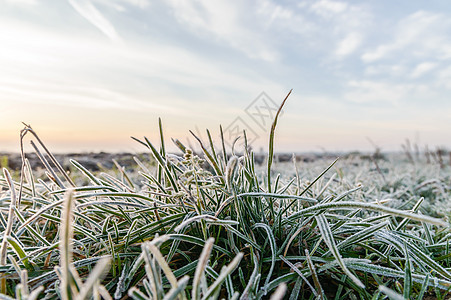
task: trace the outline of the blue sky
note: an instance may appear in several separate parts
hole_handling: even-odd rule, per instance
[[[398,150],[406,138],[421,145],[451,147],[451,4],[447,1],[370,1],[206,1],[88,0],[53,1],[35,0],[0,0],[0,150],[18,150],[18,138],[22,121],[30,123],[54,151],[137,151],[142,149],[129,136],[157,138],[158,117],[162,118],[168,137],[176,137],[186,142],[189,128],[205,137],[204,129],[208,127],[217,138],[219,125],[228,128],[238,118],[258,136],[253,143],[255,148],[266,147],[268,126],[261,127],[244,111],[263,91],[277,104],[293,89],[277,128],[277,151],[339,151],[372,149],[370,139],[384,150]]]

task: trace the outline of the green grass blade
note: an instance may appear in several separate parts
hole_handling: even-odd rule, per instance
[[[14,221],[14,209],[16,205],[17,199],[14,183],[8,170],[3,167],[3,173],[9,188],[11,195],[11,199],[9,207],[6,227],[3,232],[3,237],[0,250],[0,266],[6,266],[7,250],[7,239],[11,234]],[[6,293],[6,278],[0,273],[1,278],[0,283],[0,293]]]
[[[406,246],[404,247],[405,257],[405,271],[404,280],[403,295],[405,299],[411,299],[412,281],[411,262],[409,256],[409,251],[408,251]]]
[[[275,129],[277,124],[278,118],[279,115],[286,101],[290,95],[292,91],[291,89],[278,109],[272,124],[270,132],[269,141],[268,159],[267,166],[267,182],[268,192],[271,193],[272,191],[271,184],[272,186],[271,179],[271,169],[273,160],[274,152],[274,143]]]
[[[427,274],[422,285],[421,284],[421,289],[419,293],[417,298],[418,300],[422,300],[424,297],[424,295],[428,289],[429,285],[429,274]]]
[[[375,232],[377,232],[388,225],[390,223],[386,222],[382,222],[382,223],[374,225],[363,230],[357,232],[357,233],[350,236],[341,242],[337,244],[337,248],[340,249],[345,247],[349,245],[355,244],[364,240],[369,239],[372,237]],[[327,252],[322,255],[326,256],[331,253],[328,250]]]
[[[319,295],[318,293],[301,271],[293,264],[287,259],[284,256],[280,255],[279,254],[279,258],[290,267],[293,271],[297,273],[302,280],[308,285],[315,297],[318,297]],[[322,289],[322,288],[317,286],[317,287],[321,293]],[[310,269],[313,276],[312,270],[311,267]],[[318,279],[316,278],[314,278],[314,281]],[[316,277],[316,272],[315,275]]]
[[[202,300],[204,300],[209,299],[209,298],[222,284],[226,279],[238,266],[244,255],[244,254],[240,252],[240,253],[235,256],[234,258],[220,274],[219,276],[212,285],[208,288],[207,292],[203,295]]]
[[[275,265],[277,250],[277,248],[274,235],[270,226],[266,224],[262,223],[258,223],[253,226],[253,228],[263,228],[266,232],[268,236],[270,246],[271,250],[271,265],[269,270],[267,274],[265,275],[267,276],[263,289],[265,290],[265,294],[266,294],[269,281],[270,281]]]
[[[82,165],[78,162],[76,160],[70,159],[71,164],[73,165],[89,178],[93,184],[97,185],[101,185],[101,183],[99,179],[97,178],[89,171]]]
[[[433,224],[439,226],[448,227],[448,223],[440,219],[412,213],[411,212],[399,210],[380,205],[370,203],[344,201],[340,202],[335,202],[331,203],[319,204],[303,209],[285,219],[289,221],[297,219],[309,213],[313,213],[325,210],[359,209],[364,209],[388,214],[401,217],[409,218],[412,220]]]
[[[332,233],[330,229],[329,225],[324,215],[315,216],[317,223],[323,238],[329,248],[329,249],[339,264],[342,269],[349,278],[358,286],[362,288],[365,288],[364,284],[347,268],[337,247]]]
[[[17,240],[10,236],[8,236],[6,237],[10,245],[13,247],[14,251],[23,263],[26,269],[30,270],[30,271],[34,269],[29,261],[28,256],[24,249],[23,248],[17,241]]]
[[[220,176],[221,182],[224,183],[222,178],[223,174],[222,170],[218,166],[216,158],[213,157],[205,147],[202,142],[200,138],[198,137],[190,130],[190,132],[198,142],[200,144],[201,148],[207,159],[215,171],[218,176]]]

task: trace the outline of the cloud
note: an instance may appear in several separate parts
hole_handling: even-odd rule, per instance
[[[338,1],[322,0],[313,2],[308,9],[316,15],[316,19],[319,30],[316,36],[322,38],[328,45],[324,45],[334,59],[341,60],[357,51],[362,44],[367,33],[366,31],[372,20],[372,16],[369,10],[364,5],[354,5],[344,2]],[[331,44],[336,46],[330,47]]]
[[[351,54],[361,45],[362,39],[360,35],[356,33],[349,33],[344,39],[340,41],[335,52],[336,56],[343,57]]]
[[[248,12],[245,6],[236,2],[234,3],[227,1],[216,1],[214,2],[206,0],[196,1],[182,1],[172,0],[167,2],[170,6],[177,21],[185,28],[195,34],[215,42],[225,42],[231,47],[245,53],[248,57],[268,61],[275,61],[279,55],[274,51],[265,40],[265,36],[254,29],[256,25],[246,24],[247,19],[246,16]],[[258,22],[255,18],[253,21]]]
[[[149,0],[92,0],[95,2],[107,7],[110,7],[121,13],[124,12],[129,11],[130,8],[138,8],[142,10],[147,9],[150,5],[150,4]]]
[[[395,26],[394,32],[392,35],[391,41],[381,44],[374,49],[368,50],[360,57],[366,63],[370,63],[385,59],[392,59],[397,55],[402,55],[403,59],[409,59],[428,58],[433,57],[440,60],[451,59],[451,38],[448,33],[451,29],[451,19],[447,16],[440,13],[435,13],[424,11],[418,11],[399,21]]]
[[[36,5],[38,2],[38,0],[1,0],[0,3],[4,2],[4,3],[12,5],[23,5],[27,6],[32,5]]]
[[[147,8],[150,4],[148,0],[120,0],[120,2],[124,2],[125,3],[142,9]]]
[[[405,77],[408,72],[408,67],[403,64],[383,64],[379,63],[381,64],[373,64],[365,66],[364,73],[364,75],[369,76],[383,76],[384,78],[393,77]]]
[[[325,18],[331,18],[337,15],[341,14],[347,10],[348,6],[348,4],[344,2],[334,1],[325,0],[321,0],[321,1],[314,2],[311,6],[311,10],[313,11],[319,15]]]
[[[418,78],[433,70],[437,67],[437,63],[428,62],[424,62],[417,65],[412,72],[411,77],[414,78]]]
[[[0,100],[8,99],[11,101],[23,103],[38,103],[44,106],[52,105],[73,107],[90,108],[113,109],[123,109],[129,107],[126,103],[133,100],[125,96],[111,90],[96,87],[84,86],[77,84],[63,81],[57,82],[50,82],[47,80],[41,80],[34,78],[30,78],[20,79],[16,78],[12,79],[4,78],[0,78],[0,91],[1,93]]]
[[[160,112],[180,112],[192,105],[194,99],[201,106],[207,99],[214,98],[219,102],[228,100],[231,92],[236,95],[249,95],[253,96],[264,88],[268,91],[281,89],[280,85],[268,79],[264,75],[236,64],[231,69],[229,63],[207,58],[201,53],[197,53],[175,46],[161,44],[157,41],[143,45],[132,42],[125,44],[113,45],[104,39],[94,39],[89,36],[66,35],[57,32],[45,31],[35,26],[0,20],[0,38],[3,42],[0,48],[0,65],[4,72],[0,72],[0,102],[11,101],[22,103],[26,101],[35,101],[48,104],[56,101],[61,105],[84,107],[96,106],[112,109],[141,110],[151,108]],[[164,99],[166,105],[156,106],[154,99]],[[201,94],[200,100],[195,98]]]
[[[123,115],[128,117],[129,128],[136,126],[135,115],[141,115],[144,124],[160,114],[183,129],[194,124],[205,128],[232,119],[262,90],[275,99],[293,86],[295,93],[289,102],[292,117],[291,132],[302,132],[298,113],[308,112],[313,128],[323,127],[327,140],[327,132],[339,116],[349,122],[349,133],[364,132],[359,123],[366,117],[360,112],[371,110],[371,114],[397,119],[396,114],[406,109],[426,114],[434,107],[437,117],[427,117],[431,123],[450,119],[443,108],[449,106],[448,94],[451,87],[451,66],[446,59],[451,58],[451,19],[446,11],[434,12],[421,11],[413,14],[406,9],[394,12],[372,0],[362,2],[339,0],[297,1],[254,0],[250,2],[170,0],[166,2],[139,0],[71,0],[53,5],[48,1],[39,1],[37,6],[30,6],[36,1],[20,0],[31,5],[16,7],[9,0],[0,17],[0,103],[11,111],[26,111],[30,116],[50,113],[44,109],[69,112],[87,119],[84,113],[92,108],[102,121],[114,123]],[[305,111],[306,102],[295,94],[318,97],[324,101],[311,101]],[[33,110],[38,102],[44,110],[38,113]],[[127,39],[127,43],[110,43],[121,38]],[[329,120],[327,127],[320,122],[325,118]]]
[[[379,105],[382,103],[393,105],[397,105],[399,100],[403,99],[407,95],[413,90],[413,86],[405,84],[396,84],[377,81],[367,80],[353,80],[348,82],[348,91],[344,94],[344,98],[351,102],[358,103],[370,103],[374,105]]]
[[[446,89],[450,90],[451,88],[451,66],[449,66],[437,72],[437,86],[446,88]]]
[[[256,20],[253,31],[258,32],[263,30],[267,41],[274,41],[276,42],[288,37],[291,43],[295,41],[303,43],[304,47],[308,44],[312,44],[313,41],[318,32],[319,28],[318,24],[313,20],[309,19],[306,10],[306,4],[302,2],[297,4],[296,6],[282,5],[277,2],[269,0],[261,0],[257,9],[256,9],[253,18]],[[251,7],[241,10],[242,18],[249,18],[249,11]]]
[[[103,33],[114,42],[120,42],[121,40],[113,25],[104,16],[89,0],[68,0],[69,2],[75,10]]]
[[[243,53],[249,58],[274,63],[287,59],[287,50],[295,48],[304,53],[315,52],[325,53],[334,59],[342,59],[356,52],[361,46],[365,38],[365,30],[372,18],[368,9],[363,5],[355,5],[337,1],[322,0],[311,3],[291,4],[283,4],[270,0],[264,0],[252,2],[208,1],[209,0],[189,1],[171,0],[166,2],[175,20],[183,30],[201,39],[206,43],[229,47]],[[331,48],[331,43],[335,45]]]

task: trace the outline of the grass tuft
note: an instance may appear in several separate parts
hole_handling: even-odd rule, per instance
[[[0,228],[1,232],[0,267],[0,299],[127,299],[317,299],[384,299],[418,299],[428,296],[444,297],[451,287],[449,207],[451,171],[443,161],[437,163],[414,156],[395,161],[345,157],[340,161],[326,159],[304,164],[274,163],[274,134],[280,112],[285,102],[285,98],[271,126],[267,163],[263,166],[257,164],[254,153],[246,145],[244,149],[226,149],[221,126],[221,147],[216,149],[209,130],[207,143],[194,134],[202,153],[196,153],[176,139],[172,139],[181,154],[167,153],[161,119],[158,124],[160,131],[158,147],[146,138],[136,140],[148,149],[151,163],[144,163],[136,158],[136,165],[125,168],[118,163],[107,173],[90,171],[77,161],[72,160],[72,171],[67,173],[28,124],[21,133],[22,169],[16,182],[6,168],[0,181]],[[34,146],[46,172],[32,171],[23,149],[23,142],[28,132],[35,141]]]

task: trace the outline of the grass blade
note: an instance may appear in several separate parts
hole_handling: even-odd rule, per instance
[[[319,291],[314,291],[313,287],[312,287],[309,285],[313,292],[316,297],[320,299],[324,299],[324,292],[319,280],[315,267],[312,260],[309,252],[308,249],[305,249],[306,260],[308,264],[308,266],[312,275],[313,280],[317,290]]]
[[[317,223],[323,238],[329,248],[329,249],[339,264],[342,269],[349,278],[358,286],[365,289],[365,285],[347,268],[337,247],[332,233],[330,229],[329,225],[324,215],[320,215],[315,217]]]
[[[242,252],[239,252],[226,268],[222,270],[219,276],[215,281],[208,289],[205,295],[203,295],[202,300],[204,300],[209,299],[209,298],[222,284],[226,279],[238,266],[240,262],[244,255]]]
[[[404,300],[404,297],[391,289],[386,287],[386,286],[381,285],[380,287],[379,285],[379,290],[383,293],[389,297],[389,299],[394,300]]]
[[[170,291],[167,293],[163,299],[164,300],[173,300],[178,298],[179,294],[183,293],[187,286],[189,282],[189,276],[184,276],[177,282],[177,286],[176,287],[172,287]]]
[[[286,283],[282,283],[282,284],[278,286],[275,292],[271,295],[270,300],[282,300],[284,297],[287,291],[287,287]]]
[[[359,202],[341,201],[343,202],[338,202],[319,204],[301,210],[295,213],[288,217],[285,221],[289,221],[294,220],[306,215],[308,213],[312,213],[324,210],[358,209],[358,208],[373,211],[389,214],[395,216],[403,217],[422,222],[433,224],[438,226],[449,227],[448,223],[440,219],[435,218],[400,210],[395,209],[380,205],[373,204],[369,203]]]
[[[268,192],[270,193],[272,192],[271,183],[271,169],[273,160],[274,152],[274,143],[275,129],[277,124],[278,118],[279,115],[286,101],[290,95],[292,91],[291,89],[278,109],[271,127],[269,139],[268,161],[267,164],[267,182]]]
[[[60,262],[61,270],[61,283],[60,287],[61,293],[63,300],[69,300],[74,299],[73,294],[74,289],[75,291],[74,285],[72,281],[71,270],[71,266],[73,258],[72,248],[73,230],[72,221],[73,223],[73,216],[72,209],[73,211],[74,201],[73,193],[70,189],[65,197],[61,218],[60,233],[60,242],[59,247],[61,258]]]
[[[411,299],[412,281],[411,264],[408,251],[406,246],[406,244],[404,248],[405,256],[405,269],[404,284],[403,295],[405,299]]]
[[[5,229],[3,233],[3,237],[1,245],[0,254],[0,266],[6,266],[7,250],[7,240],[9,235],[11,235],[13,225],[14,221],[14,211],[16,204],[17,198],[14,183],[8,170],[3,167],[3,173],[9,187],[11,195],[11,201],[9,207],[8,213],[7,224]],[[1,276],[0,283],[0,293],[6,294],[6,278],[3,276]]]
[[[90,273],[88,277],[82,287],[79,293],[75,299],[77,300],[81,300],[88,299],[90,298],[92,293],[93,293],[93,289],[96,283],[100,281],[105,277],[108,270],[110,266],[111,258],[109,257],[103,257],[103,258],[99,260],[94,268]]]
[[[263,228],[266,232],[268,236],[269,241],[271,250],[271,266],[267,274],[267,278],[266,278],[264,287],[265,295],[268,290],[267,291],[267,287],[274,269],[275,265],[277,250],[275,239],[272,230],[267,224],[262,223],[258,223],[253,226],[253,228]]]
[[[294,271],[298,274],[301,279],[308,285],[315,297],[318,297],[319,295],[318,293],[299,269],[282,255],[279,255],[279,258],[285,263]],[[322,290],[321,286],[317,287],[320,290],[318,291],[322,291]],[[316,271],[315,274],[314,281],[317,280],[316,275]],[[307,261],[311,260],[309,255]],[[313,276],[312,268],[310,268],[312,274]],[[314,265],[310,266],[313,267],[313,266]]]
[[[205,245],[199,258],[199,261],[196,268],[193,280],[192,287],[192,299],[194,300],[198,300],[200,296],[200,286],[201,280],[204,275],[213,246],[214,242],[214,238],[209,238],[205,243]]]

